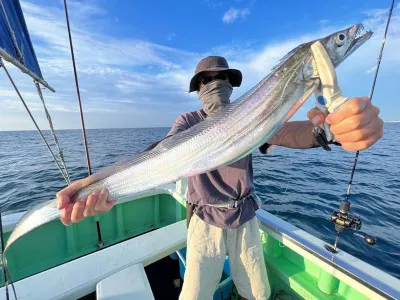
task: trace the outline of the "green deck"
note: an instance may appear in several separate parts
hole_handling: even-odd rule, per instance
[[[107,214],[87,219],[77,224],[67,227],[57,220],[50,223],[32,232],[18,241],[8,250],[7,257],[9,271],[13,281],[16,281],[101,249],[98,243],[96,221],[99,220],[104,247],[109,246],[147,232],[173,223],[182,220],[187,216],[185,207],[168,194],[160,194],[118,204]],[[342,282],[289,248],[281,245],[278,241],[263,231],[262,238],[271,287],[276,299],[288,299],[278,297],[282,290],[298,299],[369,299],[350,286]],[[0,275],[1,285],[4,285],[3,271]],[[6,232],[5,239],[10,235]]]
[[[337,300],[348,299],[369,299],[345,283],[340,281],[335,277],[289,248],[284,246],[278,241],[264,232],[262,234],[262,241],[264,249],[264,254],[271,286],[275,294],[282,290],[292,295],[297,298],[310,300],[317,299],[333,299]]]
[[[169,194],[160,194],[116,205],[108,214],[88,218],[81,222],[67,227],[57,220],[47,224],[18,240],[6,253],[7,263],[12,280],[15,281],[32,275],[93,252],[100,250],[96,222],[99,220],[104,247],[109,246],[147,232],[173,223],[186,218],[186,209]],[[1,286],[5,285],[2,271],[0,274]],[[5,233],[6,241],[11,233]]]

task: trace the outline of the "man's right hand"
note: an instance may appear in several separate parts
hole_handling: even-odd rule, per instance
[[[59,210],[63,209],[60,219],[64,225],[70,225],[73,223],[77,223],[81,221],[86,217],[93,216],[97,214],[101,214],[106,213],[111,210],[116,201],[109,200],[109,193],[107,189],[97,190],[93,191],[89,196],[74,202],[71,197],[80,189],[87,185],[86,178],[75,182],[65,188],[57,193],[58,207]]]

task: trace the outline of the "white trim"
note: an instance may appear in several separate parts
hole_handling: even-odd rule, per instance
[[[135,195],[130,198],[121,200],[116,204],[121,204],[127,202],[133,201],[141,198],[158,195],[163,194],[168,194],[172,196],[178,200],[182,205],[182,196],[175,191],[175,185],[176,184],[172,183],[159,188],[154,189],[142,192]],[[23,212],[14,213],[7,215],[2,215],[3,227],[3,233],[11,232],[19,221],[27,211],[21,211]]]
[[[14,283],[17,294],[18,300],[76,299],[94,291],[98,282],[123,269],[138,263],[142,263],[145,266],[150,264],[186,246],[186,220],[184,220],[173,224],[109,247],[40,273]],[[5,289],[3,286],[0,290],[0,299],[6,299]],[[11,291],[10,299],[14,299]]]
[[[279,218],[263,210],[258,210],[257,215],[262,217],[262,222],[260,219],[260,229],[264,231],[271,236],[303,257],[314,263],[325,271],[331,274],[368,297],[372,299],[386,299],[359,281],[342,272],[339,268],[327,263],[318,257],[311,249],[307,249],[307,245],[295,238],[300,237],[315,248],[318,248],[326,254],[334,264],[339,259],[345,261],[356,269],[360,270],[360,274],[367,274],[383,284],[392,288],[400,295],[400,280],[376,268],[341,250],[337,254],[333,254],[327,251],[324,246],[327,243],[314,236]],[[272,230],[262,223],[264,222],[275,230]],[[284,228],[286,232],[290,232],[290,236],[282,232]]]
[[[15,227],[15,226],[26,212],[27,211],[23,211],[23,212],[14,213],[7,215],[2,216],[2,220],[3,224],[2,223],[3,229],[3,233],[11,232]]]

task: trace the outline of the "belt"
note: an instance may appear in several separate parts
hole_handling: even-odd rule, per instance
[[[218,204],[207,204],[205,205],[219,208],[227,208],[229,209],[236,208],[241,204],[250,199],[253,199],[253,196],[251,195],[247,196],[246,196],[238,200],[231,200]]]

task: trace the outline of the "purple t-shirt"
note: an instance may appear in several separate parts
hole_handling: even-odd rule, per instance
[[[192,204],[196,205],[195,214],[201,219],[207,223],[225,229],[231,229],[236,228],[253,218],[255,215],[255,211],[259,208],[255,200],[251,197],[236,208],[219,208],[210,206],[206,204],[220,204],[226,201],[239,200],[244,197],[252,195],[254,191],[252,156],[251,154],[229,165],[221,167],[213,171],[206,173],[188,177],[188,186],[187,201]],[[313,125],[309,122],[289,122],[267,144],[281,145],[294,148],[308,148],[316,146],[312,133]],[[168,135],[172,135],[185,130],[204,120],[207,116],[202,109],[197,111],[184,113],[176,119]]]

